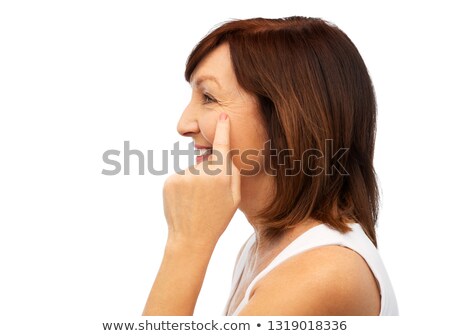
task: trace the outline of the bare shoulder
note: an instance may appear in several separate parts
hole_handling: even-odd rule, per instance
[[[249,302],[241,312],[241,315],[333,315],[337,316],[364,315],[378,315],[380,310],[380,296],[377,282],[365,260],[353,250],[339,246],[327,246],[313,249],[290,258],[278,266],[256,284]]]

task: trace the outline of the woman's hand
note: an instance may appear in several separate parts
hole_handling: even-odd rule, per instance
[[[207,162],[203,162],[185,171],[183,175],[174,175],[168,178],[164,187],[164,209],[169,228],[169,235],[162,263],[145,306],[143,315],[192,315],[203,282],[207,267],[216,243],[228,225],[240,202],[240,177],[238,169],[234,166],[228,155],[229,149],[229,140],[230,122],[226,114],[221,114],[217,124],[213,147],[213,157]]]
[[[204,161],[178,174],[173,175],[168,178],[164,186],[164,209],[169,231],[168,243],[173,244],[187,243],[213,249],[218,240],[228,225],[240,202],[240,177],[238,169],[233,164],[229,154],[230,148],[230,119],[222,112],[217,123],[213,146],[213,152],[208,161]]]

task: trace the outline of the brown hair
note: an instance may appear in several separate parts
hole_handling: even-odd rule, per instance
[[[200,41],[188,58],[184,77],[189,81],[194,70],[201,60],[216,47],[223,43],[229,43],[232,62],[239,85],[245,90],[257,97],[272,147],[277,150],[290,149],[294,155],[287,158],[289,165],[294,166],[308,150],[315,149],[323,153],[329,153],[325,140],[332,139],[333,148],[347,148],[346,154],[338,159],[346,174],[333,172],[334,157],[327,154],[320,158],[316,157],[314,162],[330,172],[318,174],[306,167],[306,173],[288,177],[282,164],[272,165],[277,171],[275,178],[276,191],[272,202],[260,213],[267,235],[276,236],[285,229],[309,218],[318,220],[342,232],[350,230],[346,223],[350,220],[360,223],[370,239],[376,245],[375,225],[378,212],[379,195],[373,161],[376,125],[376,102],[371,80],[363,60],[354,44],[339,28],[321,19],[300,17],[290,17],[279,19],[269,19],[259,18],[230,21],[215,29]]]

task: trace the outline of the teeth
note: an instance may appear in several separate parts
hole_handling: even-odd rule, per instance
[[[200,156],[208,155],[212,153],[212,149],[210,148],[204,148],[202,149],[198,149],[199,153],[199,157]]]

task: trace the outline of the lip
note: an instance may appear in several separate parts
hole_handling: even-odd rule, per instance
[[[210,155],[204,155],[202,156],[196,156],[196,164],[198,164],[202,162],[207,160]]]
[[[195,157],[196,161],[196,164],[198,164],[208,159],[208,157],[212,154],[207,154],[205,155],[198,155]],[[212,149],[212,147],[210,146],[205,146],[196,144],[195,146],[194,146],[196,150],[207,149]]]
[[[197,145],[193,146],[197,149],[205,149],[212,148],[212,146],[207,146],[199,145],[195,144]]]

